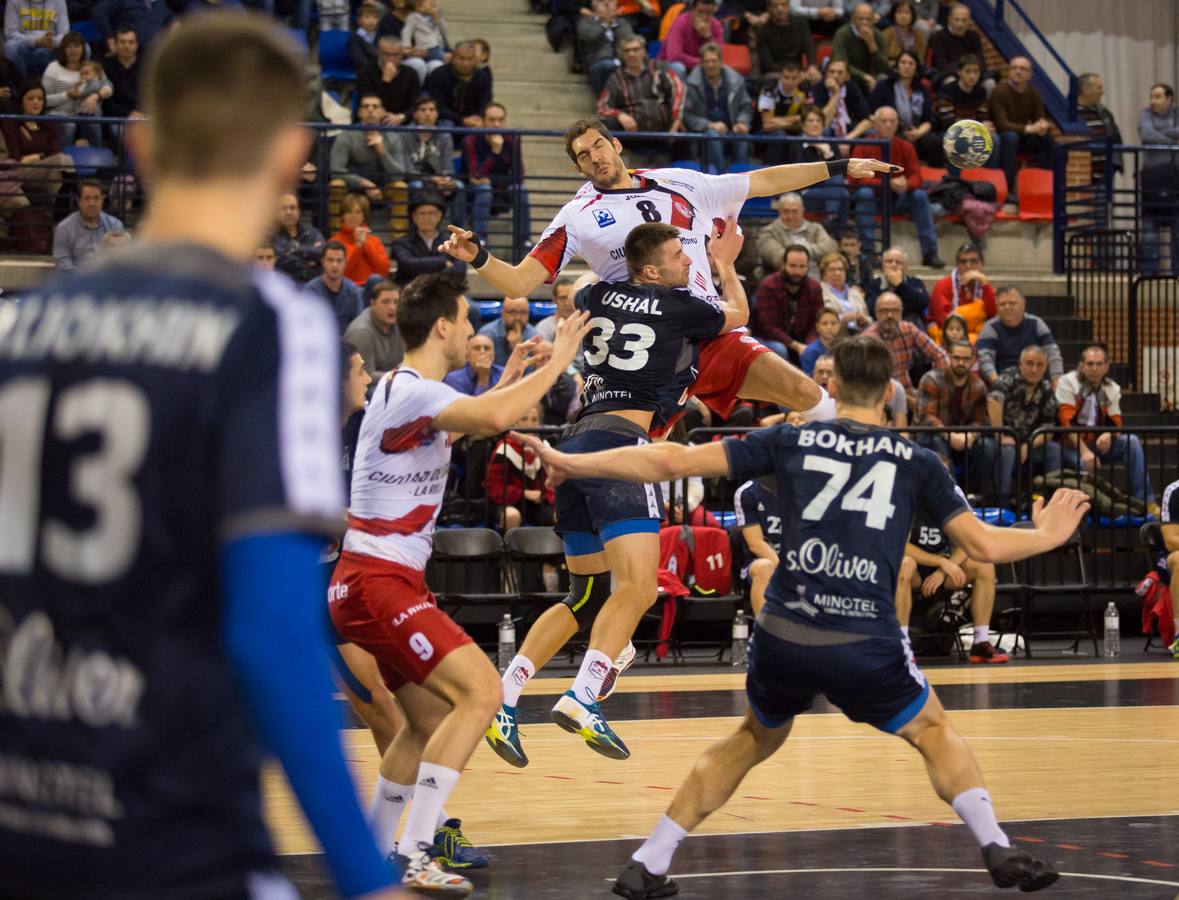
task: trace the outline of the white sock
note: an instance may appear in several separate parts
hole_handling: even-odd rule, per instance
[[[1176,632],[1179,633],[1179,616],[1175,616],[1173,622],[1174,620],[1174,624]]]
[[[414,794],[414,786],[398,784],[388,780],[378,774],[377,780],[368,815],[369,824],[380,852],[386,856],[392,852],[396,845],[396,833],[404,808]]]
[[[977,644],[989,641],[989,625],[975,625],[973,629],[974,635],[973,641]]]
[[[536,668],[533,662],[523,655],[517,654],[506,669],[502,677],[503,705],[514,708],[518,703],[519,698],[525,685],[536,673]]]
[[[830,396],[825,388],[820,387],[821,397],[819,401],[815,406],[808,410],[799,411],[800,413],[807,422],[822,421],[833,420],[836,416],[835,401]]]
[[[437,820],[435,826],[435,832],[439,829],[448,821],[449,817],[445,810],[446,809],[440,809],[438,813]]]
[[[398,850],[402,855],[411,856],[419,851],[419,844],[433,845],[434,833],[439,814],[460,776],[460,772],[437,764],[422,762],[419,767],[419,775],[404,831],[398,845]]]
[[[572,688],[575,697],[585,705],[596,703],[604,681],[613,663],[612,659],[603,652],[588,648]]]
[[[644,844],[632,855],[632,859],[641,862],[652,875],[664,875],[668,871],[674,853],[688,832],[664,814]]]
[[[954,798],[951,805],[955,812],[971,831],[980,847],[995,843],[1006,848],[1010,846],[1009,840],[998,824],[989,793],[985,788],[973,788],[965,791]]]
[[[909,626],[905,625],[901,625],[901,631],[905,638],[909,638]]]

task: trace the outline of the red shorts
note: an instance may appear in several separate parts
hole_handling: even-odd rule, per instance
[[[447,654],[459,647],[473,642],[466,632],[437,607],[435,599],[425,583],[424,573],[391,561],[342,551],[330,583],[328,595],[331,620],[340,636],[372,654],[389,689],[393,691],[409,682],[420,685]]]

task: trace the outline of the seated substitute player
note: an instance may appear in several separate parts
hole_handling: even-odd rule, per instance
[[[748,319],[748,302],[733,264],[744,241],[730,218],[712,233],[712,253],[722,280],[723,303],[701,299],[685,289],[692,264],[678,229],[662,223],[639,224],[627,236],[625,247],[630,281],[592,284],[579,292],[575,302],[592,316],[583,352],[586,385],[580,418],[566,431],[560,447],[568,454],[647,443],[652,424],[677,404],[687,382],[677,381],[677,372],[690,370],[696,354],[695,342],[741,327]],[[516,704],[526,682],[579,631],[591,626],[588,648],[575,682],[554,707],[551,718],[560,726],[583,737],[591,748],[610,758],[627,758],[630,752],[601,716],[597,702],[609,692],[605,682],[647,608],[656,600],[662,498],[654,485],[629,485],[589,476],[557,486],[557,532],[562,536],[571,583],[569,596],[545,612],[535,623],[503,676],[504,703],[485,736],[489,744],[506,762],[521,768],[529,763],[519,740]]]
[[[765,594],[769,581],[778,565],[781,541],[781,521],[775,483],[770,477],[746,481],[736,491],[734,497],[734,509],[737,525],[752,560],[740,572],[748,587],[754,616],[759,615],[765,603]]]
[[[990,641],[989,626],[994,607],[996,588],[996,572],[993,564],[971,560],[963,549],[954,547],[938,523],[926,511],[920,510],[914,523],[901,567],[896,598],[896,614],[903,634],[907,637],[914,592],[920,590],[925,597],[933,597],[945,584],[956,590],[971,585],[971,612],[974,634],[969,660],[973,663],[1003,664],[1009,661],[1008,655],[997,648]],[[966,500],[959,487],[954,486],[962,500]]]
[[[530,254],[514,266],[491,256],[472,233],[451,225],[451,236],[439,250],[473,265],[488,282],[507,296],[523,296],[559,273],[574,256],[581,256],[603,281],[617,282],[627,280],[624,240],[633,227],[644,222],[662,222],[681,229],[685,251],[693,261],[687,288],[701,298],[716,297],[705,244],[713,226],[729,217],[736,219],[746,198],[776,196],[827,180],[834,174],[864,177],[900,169],[877,160],[862,159],[775,166],[743,174],[708,175],[679,168],[664,168],[635,173],[628,171],[621,155],[622,146],[598,118],[574,121],[565,134],[565,147],[578,173],[589,179],[551,222]],[[725,420],[731,416],[738,397],[777,404],[803,413],[808,420],[831,417],[833,406],[826,394],[798,370],[742,330],[702,344],[698,377],[691,392]]]
[[[435,603],[423,575],[432,548],[432,534],[447,480],[453,433],[499,434],[540,401],[575,356],[587,328],[583,312],[559,323],[549,362],[528,377],[497,391],[469,398],[441,382],[446,373],[462,364],[471,330],[463,280],[444,272],[415,278],[402,295],[397,321],[407,350],[402,365],[379,380],[362,423],[353,473],[347,532],[328,592],[331,619],[339,635],[372,655],[407,719],[382,757],[378,783],[381,808],[373,816],[379,845],[390,847],[407,797],[414,795],[397,849],[397,864],[405,866],[404,884],[426,891],[463,896],[473,890],[469,880],[443,871],[429,853],[444,803],[501,701],[497,674],[484,653]]]
[[[1159,567],[1168,576],[1176,636],[1169,648],[1173,658],[1179,660],[1179,573],[1179,515],[1179,480],[1168,485],[1164,492],[1161,507],[1161,530],[1165,551],[1160,557]]]
[[[317,567],[329,537],[337,533],[343,505],[339,465],[338,339],[331,315],[320,303],[250,264],[282,191],[296,182],[310,142],[300,124],[305,63],[268,20],[250,13],[209,13],[159,39],[141,81],[146,119],[127,132],[136,158],[154,190],[136,245],[106,256],[83,276],[57,280],[0,315],[0,443],[3,447],[0,579],[1,656],[0,755],[8,772],[39,788],[27,792],[5,777],[0,832],[0,893],[30,897],[292,897],[263,823],[259,769],[265,747],[280,760],[344,896],[393,897],[391,872],[372,842],[342,755],[333,700]],[[252,111],[225,129],[226,109]]]
[[[800,427],[778,425],[737,439],[689,447],[668,443],[575,456],[546,449],[542,453],[555,481],[587,475],[648,482],[698,475],[743,479],[775,474],[783,520],[782,556],[750,641],[747,683],[748,712],[735,733],[704,751],[657,827],[614,883],[614,892],[634,900],[672,895],[678,890],[666,873],[675,850],[687,833],[728,800],[748,771],[774,753],[788,737],[795,716],[809,708],[816,693],[823,693],[850,718],[905,738],[923,755],[935,792],[953,807],[979,843],[987,869],[998,886],[1036,891],[1056,881],[1059,873],[1011,844],[999,825],[972,752],[948,723],[941,703],[916,665],[896,622],[892,603],[910,521],[922,507],[974,558],[998,563],[1047,552],[1067,540],[1087,510],[1088,500],[1080,491],[1057,491],[1047,505],[1038,500],[1032,509],[1036,529],[1016,532],[979,523],[962,499],[936,456],[879,426],[893,362],[887,348],[875,338],[857,335],[836,347],[834,383],[839,419]]]

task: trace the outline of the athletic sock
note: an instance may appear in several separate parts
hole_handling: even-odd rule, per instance
[[[652,875],[664,875],[668,871],[673,856],[682,840],[687,836],[688,832],[664,814],[644,844],[632,855],[632,859],[643,864]]]
[[[989,625],[977,625],[973,627],[974,636],[973,641],[977,644],[984,643],[989,641]]]
[[[820,387],[821,397],[818,403],[810,409],[799,412],[807,422],[824,421],[833,420],[836,416],[835,401],[830,396],[825,388]]]
[[[525,656],[517,654],[506,669],[502,677],[503,705],[515,708],[523,689],[528,680],[536,674],[536,668],[533,662]]]
[[[1179,616],[1175,616],[1173,622],[1174,620],[1174,624],[1176,632],[1177,633],[1179,633]]]
[[[396,848],[396,831],[405,807],[414,794],[414,786],[398,784],[388,780],[378,774],[377,780],[368,815],[369,823],[379,850],[384,856],[388,856]]]
[[[422,762],[419,767],[419,777],[403,834],[398,845],[398,850],[402,855],[411,856],[419,851],[419,844],[433,845],[435,829],[439,814],[460,776],[460,772],[437,764]]]
[[[606,676],[613,664],[613,660],[603,652],[592,649],[587,649],[577,676],[572,687],[575,697],[586,706],[596,703]]]
[[[951,805],[955,812],[971,831],[980,847],[995,843],[1006,848],[1010,846],[1009,840],[998,824],[989,793],[985,788],[970,788],[954,798]]]
[[[440,809],[438,813],[437,820],[435,826],[435,831],[442,828],[449,819],[449,817],[444,809]]]
[[[903,635],[906,639],[909,637],[909,626],[905,625],[900,627]]]

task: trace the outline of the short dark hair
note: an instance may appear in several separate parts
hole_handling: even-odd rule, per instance
[[[680,240],[680,229],[665,223],[658,222],[641,224],[632,229],[626,238],[625,247],[628,271],[631,276],[637,276],[645,265],[652,263],[652,258],[658,249],[664,246],[669,240]]]
[[[835,363],[834,376],[837,380],[839,399],[852,406],[872,407],[882,399],[891,381],[893,369],[892,351],[876,336],[858,335],[840,342],[833,353]]]
[[[1101,351],[1105,360],[1108,361],[1109,357],[1109,350],[1106,343],[1097,341],[1091,341],[1083,348],[1078,361],[1078,367],[1083,360],[1084,354],[1092,350],[1097,350]]]
[[[351,373],[351,360],[354,355],[360,355],[359,349],[350,341],[342,339],[340,350],[341,382],[346,383]]]
[[[255,247],[255,252],[264,249],[269,249],[276,252],[274,242],[271,238],[267,237],[258,242]]]
[[[1013,293],[1023,297],[1022,291],[1017,285],[1009,284],[999,285],[995,290],[996,301],[1002,296]]]
[[[810,252],[807,246],[797,243],[790,243],[785,249],[783,256],[783,265],[791,253],[800,252],[805,254],[809,262],[810,256]]]
[[[492,101],[483,108],[482,114],[486,116],[487,111],[493,108],[497,108],[504,112],[505,116],[507,113],[507,109],[505,105],[498,101]]]
[[[783,63],[779,71],[785,71],[789,70],[794,71],[801,71],[801,65],[797,60],[791,59]]]
[[[978,67],[981,72],[982,65],[980,57],[972,53],[966,53],[958,58],[955,71],[960,72],[966,67],[972,65]]]
[[[955,261],[960,260],[964,255],[975,254],[979,256],[981,262],[985,262],[985,258],[982,250],[975,244],[971,242],[966,242],[958,247],[955,254]]]
[[[597,132],[607,140],[614,141],[614,136],[602,120],[596,117],[589,117],[580,119],[571,124],[565,133],[564,138],[565,149],[570,159],[576,164],[577,159],[572,147],[573,142],[582,135],[592,130]]]
[[[1165,96],[1170,99],[1173,99],[1174,95],[1174,90],[1169,84],[1160,82],[1152,85],[1150,90],[1152,91],[1156,88],[1161,88],[1164,92]]]
[[[967,340],[957,340],[950,343],[947,349],[948,353],[958,349],[966,349],[973,357],[974,351],[973,345]]]
[[[443,318],[452,321],[457,321],[459,309],[459,298],[466,293],[468,286],[464,277],[453,273],[437,272],[418,276],[403,290],[398,309],[398,326],[406,351],[412,351],[425,344],[437,320]]]
[[[471,43],[475,46],[477,50],[482,50],[485,56],[489,59],[490,58],[491,46],[487,40],[480,38],[471,39]]]
[[[839,312],[833,308],[828,306],[821,307],[816,315],[815,320],[817,322],[826,315],[830,315],[838,320],[841,318]]]
[[[97,189],[101,194],[105,195],[105,191],[101,182],[95,178],[84,178],[78,183],[77,192],[78,196],[81,196],[83,189],[88,188],[86,187]]]
[[[138,40],[138,35],[134,28],[126,26],[122,26],[115,29],[115,34],[116,38],[129,33],[135,35]]]
[[[140,96],[151,133],[153,177],[159,179],[166,177],[198,178],[250,176],[262,171],[277,135],[301,122],[306,82],[304,58],[292,39],[274,27],[274,20],[259,13],[235,11],[197,16],[153,42],[140,83]]]
[[[378,298],[380,294],[390,290],[400,292],[400,287],[394,282],[387,280],[383,280],[378,282],[374,282],[369,289],[369,295],[368,297],[370,304]]]
[[[335,240],[331,240],[326,242],[321,253],[321,260],[325,258],[328,252],[337,250],[343,253],[347,256],[347,248],[341,241]]]

